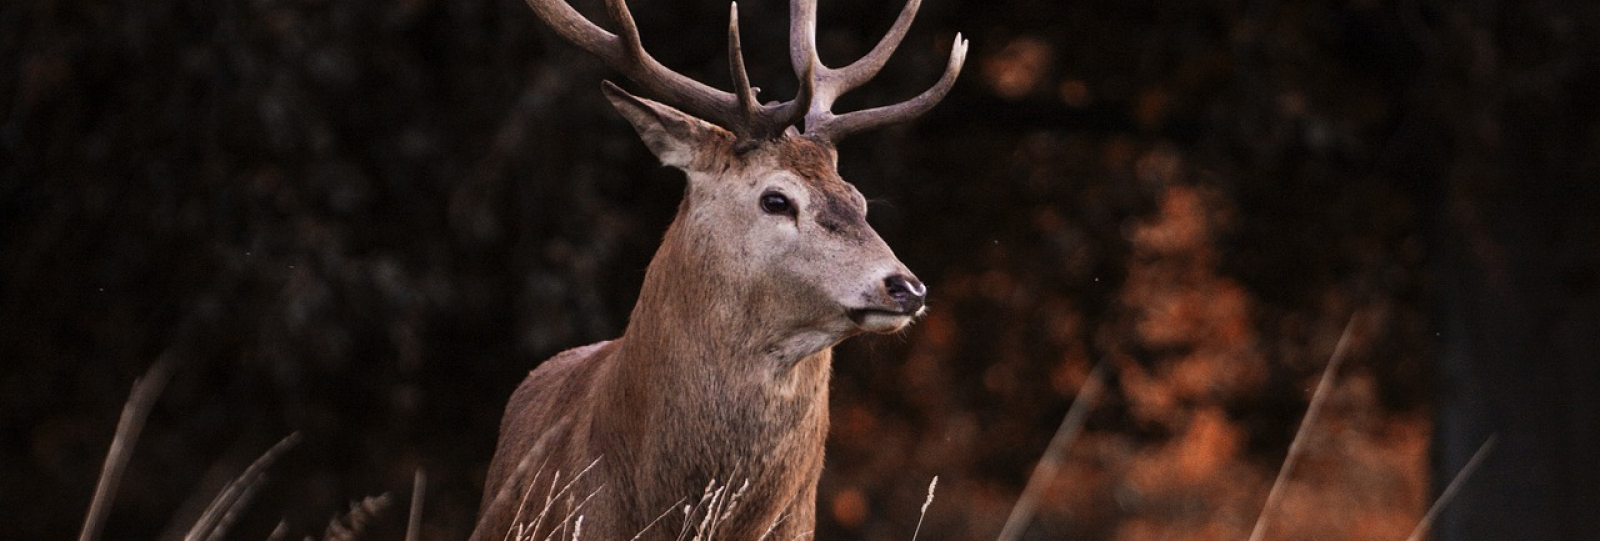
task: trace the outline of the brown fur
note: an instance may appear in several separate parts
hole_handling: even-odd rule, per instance
[[[716,537],[733,540],[804,538],[814,526],[816,489],[828,425],[828,392],[833,344],[863,330],[847,316],[848,309],[892,306],[881,285],[885,273],[909,274],[866,223],[864,201],[836,172],[832,145],[802,136],[769,141],[745,152],[735,152],[722,131],[655,103],[625,95],[611,97],[656,154],[690,173],[684,201],[649,268],[627,328],[621,338],[563,352],[534,369],[510,399],[488,475],[476,539],[502,540],[519,525],[539,524],[522,538],[571,538],[572,516],[582,515],[584,540],[674,539],[685,529],[692,531],[709,512],[720,517]],[[801,209],[793,220],[759,212],[755,201],[762,190],[785,190]],[[724,512],[710,512],[699,502],[710,484],[725,486]],[[697,506],[685,517],[683,506]]]

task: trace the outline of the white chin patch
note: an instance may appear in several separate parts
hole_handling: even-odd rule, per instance
[[[903,329],[913,321],[913,316],[910,315],[879,311],[866,311],[858,314],[852,318],[860,329],[868,332],[881,333],[892,333]]]

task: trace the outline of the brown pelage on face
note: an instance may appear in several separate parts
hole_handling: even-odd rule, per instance
[[[865,237],[870,227],[865,221],[866,210],[864,202],[856,189],[841,178],[835,169],[836,155],[830,144],[807,137],[797,137],[774,142],[771,151],[776,154],[780,168],[791,172],[803,179],[809,190],[816,224],[831,233],[846,235],[859,239]]]

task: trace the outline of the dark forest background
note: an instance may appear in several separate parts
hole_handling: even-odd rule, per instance
[[[1110,383],[1047,491],[1029,539],[1242,539],[1250,530],[1335,340],[1353,317],[1349,358],[1268,537],[1280,539],[1403,539],[1450,477],[1491,433],[1497,449],[1441,520],[1438,539],[1589,539],[1600,527],[1600,202],[1594,182],[1600,175],[1600,4],[1577,1],[929,1],[885,74],[840,103],[845,110],[907,98],[934,81],[958,30],[973,41],[967,69],[946,102],[918,122],[856,136],[842,145],[840,171],[874,201],[870,221],[931,289],[931,315],[903,335],[850,340],[837,357],[830,452],[819,504],[818,539],[909,539],[931,476],[941,478],[920,539],[992,539],[1092,366],[1105,363]],[[90,2],[15,0],[0,12],[0,530],[11,539],[62,539],[77,532],[130,385],[160,357],[175,366],[113,502],[108,539],[169,539],[182,534],[221,486],[280,437],[300,433],[229,537],[261,540],[282,520],[292,538],[315,535],[353,500],[391,491],[400,503],[380,518],[401,525],[414,471],[426,469],[425,538],[460,539],[470,530],[504,399],[529,368],[556,351],[617,335],[682,188],[600,98],[599,80],[616,76],[556,38],[517,0],[113,0]],[[646,44],[666,65],[726,88],[725,1],[633,1]],[[767,98],[791,95],[784,2],[756,0],[740,6],[752,76]],[[820,6],[822,59],[837,66],[868,50],[900,7],[898,3],[826,1]]]

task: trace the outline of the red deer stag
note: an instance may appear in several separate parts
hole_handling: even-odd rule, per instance
[[[760,105],[743,66],[735,4],[729,16],[729,52],[735,92],[723,92],[667,69],[646,52],[623,0],[606,1],[617,35],[599,28],[561,0],[527,0],[534,11],[557,33],[628,77],[661,102],[636,97],[607,82],[602,91],[662,163],[682,170],[688,178],[684,199],[646,273],[641,292],[622,337],[562,352],[537,367],[513,394],[506,408],[474,538],[540,540],[578,537],[603,540],[674,539],[698,532],[729,540],[796,539],[811,534],[826,434],[832,345],[860,332],[897,332],[923,312],[926,290],[865,220],[866,204],[859,192],[837,174],[835,143],[851,133],[913,118],[933,107],[951,88],[964,62],[968,43],[957,34],[946,71],[933,87],[906,102],[838,115],[830,111],[835,98],[873,78],[904,36],[921,2],[910,0],[884,38],[863,59],[839,69],[822,66],[815,52],[816,0],[791,2],[790,58],[801,83],[795,100]]]

